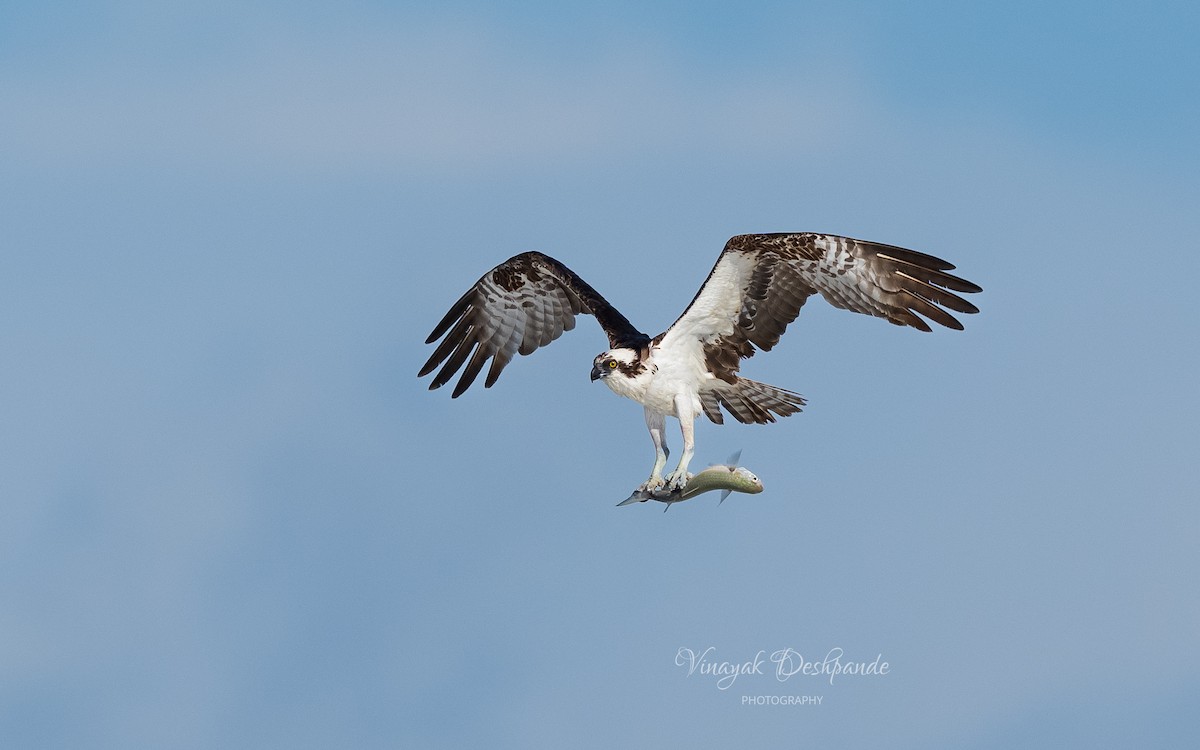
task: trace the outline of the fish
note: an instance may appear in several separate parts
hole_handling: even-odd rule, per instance
[[[737,451],[725,464],[715,464],[696,474],[690,474],[683,488],[670,491],[663,489],[652,491],[638,489],[630,497],[618,504],[618,507],[649,500],[653,500],[665,503],[664,513],[672,504],[687,500],[710,491],[721,490],[722,494],[719,503],[723,503],[730,493],[735,491],[750,494],[757,494],[763,491],[764,487],[760,479],[748,469],[737,465],[741,452]]]

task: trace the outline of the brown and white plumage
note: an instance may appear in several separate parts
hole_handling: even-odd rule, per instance
[[[472,384],[488,360],[492,361],[484,386],[490,388],[515,354],[527,355],[574,328],[576,315],[582,313],[594,315],[606,333],[612,348],[644,346],[649,340],[590,286],[557,260],[537,252],[526,252],[512,258],[488,272],[453,305],[426,340],[430,344],[450,331],[418,374],[421,378],[446,361],[430,385],[430,390],[442,387],[466,363],[466,367],[452,394],[456,399]]]
[[[898,325],[930,331],[929,321],[960,331],[963,325],[950,313],[973,314],[979,309],[955,293],[979,293],[981,287],[949,273],[955,266],[939,258],[902,248],[831,235],[809,233],[744,234],[730,238],[707,279],[684,312],[669,329],[652,339],[637,329],[593,289],[561,263],[540,253],[521,253],[488,272],[451,308],[426,341],[431,343],[446,335],[418,375],[426,376],[445,361],[429,388],[441,387],[466,365],[452,395],[461,395],[491,359],[484,387],[490,387],[515,354],[528,354],[573,328],[576,314],[593,314],[609,338],[610,349],[594,358],[592,379],[603,379],[615,393],[642,402],[656,451],[655,468],[644,487],[660,487],[667,452],[662,432],[665,415],[678,417],[684,437],[684,455],[667,481],[674,486],[686,481],[686,470],[693,451],[692,422],[701,411],[716,423],[722,423],[721,406],[742,423],[763,423],[798,412],[805,402],[798,394],[740,377],[740,361],[773,348],[809,297],[818,293],[834,306],[879,317]]]
[[[836,236],[809,233],[739,235],[730,239],[708,278],[682,316],[660,337],[662,345],[688,347],[699,344],[713,373],[728,381],[738,369],[740,359],[752,357],[756,350],[770,351],[810,296],[818,292],[836,307],[884,318],[897,325],[932,331],[922,316],[947,327],[962,331],[963,325],[943,308],[970,315],[979,309],[951,292],[975,293],[982,290],[976,285],[946,272],[955,267],[939,258],[902,248]]]

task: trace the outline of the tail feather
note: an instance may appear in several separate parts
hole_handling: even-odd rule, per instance
[[[721,381],[714,387],[699,394],[702,408],[711,421],[718,424],[723,424],[723,416],[719,407],[724,407],[734,418],[743,423],[765,424],[775,421],[775,416],[783,417],[800,412],[806,401],[799,394],[766,384],[740,377],[732,384]]]

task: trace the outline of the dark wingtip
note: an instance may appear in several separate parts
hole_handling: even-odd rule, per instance
[[[457,300],[435,327],[424,343],[430,344],[447,332],[456,321],[466,315],[475,291],[475,285]]]
[[[966,293],[980,293],[983,291],[982,287],[974,283],[964,279],[960,279],[963,283],[963,288],[955,290]]]
[[[472,383],[473,379],[467,379],[464,374],[457,383],[452,394],[452,398],[457,398],[467,390]]]

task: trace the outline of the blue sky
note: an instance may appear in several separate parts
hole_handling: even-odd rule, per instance
[[[955,747],[1186,746],[1198,738],[1189,710],[1200,697],[1200,557],[1195,308],[1200,14],[1186,3],[653,4],[136,3],[8,3],[0,13],[0,318],[3,332],[0,464],[0,740],[12,747],[669,747],[687,745]],[[762,495],[700,498],[672,509],[612,507],[646,476],[653,456],[639,409],[586,380],[604,338],[592,321],[455,402],[416,379],[428,330],[466,287],[497,261],[531,248],[559,257],[652,334],[675,320],[731,234],[791,230],[835,231],[945,256],[985,289],[965,331],[924,335],[812,303],[775,351],[745,364],[746,375],[804,393],[807,411],[770,427],[700,426],[697,465],[738,450],[768,488]],[[712,648],[717,661],[743,662],[788,647],[816,660],[838,647],[853,661],[885,658],[889,674],[835,680],[744,675],[729,691],[674,664],[678,650]],[[743,705],[743,696],[821,695],[820,706]]]

